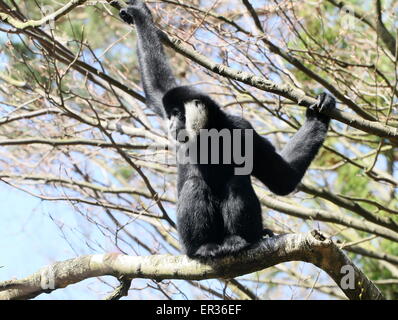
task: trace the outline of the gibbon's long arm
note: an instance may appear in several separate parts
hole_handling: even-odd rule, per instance
[[[286,195],[293,191],[301,180],[312,161],[322,145],[328,129],[330,119],[316,110],[335,108],[335,101],[333,97],[326,94],[322,94],[317,105],[307,110],[307,119],[304,124],[291,139],[281,152],[277,153],[274,147],[269,141],[254,133],[254,149],[253,170],[252,174],[262,182],[274,193],[280,195]]]
[[[176,86],[176,80],[172,72],[159,37],[157,28],[155,27],[151,13],[142,1],[136,1],[134,0],[129,2],[128,8],[121,10],[120,15],[123,20],[130,24],[134,23],[136,27],[137,35],[138,56],[140,68],[141,77],[146,98],[146,105],[161,117],[166,118],[163,106],[162,99],[165,93]]]

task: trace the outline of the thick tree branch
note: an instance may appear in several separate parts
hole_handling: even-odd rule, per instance
[[[215,278],[232,278],[264,269],[288,261],[303,261],[311,263],[323,270],[333,279],[349,299],[384,299],[377,287],[367,278],[331,240],[326,238],[316,231],[306,234],[287,234],[265,239],[254,248],[234,257],[228,257],[211,262],[202,263],[189,259],[185,256],[160,255],[146,256],[128,256],[120,254],[105,254],[85,256],[57,263],[43,268],[30,276],[20,280],[11,280],[0,283],[0,299],[24,299],[33,298],[43,293],[48,293],[52,291],[89,278],[110,275],[118,278],[129,279],[139,278],[161,280],[170,279],[201,280]],[[355,285],[347,287],[344,279],[347,275],[344,268],[351,270]]]

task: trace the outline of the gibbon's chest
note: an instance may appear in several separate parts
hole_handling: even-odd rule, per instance
[[[203,164],[187,164],[181,165],[181,163],[178,167],[178,191],[180,192],[185,182],[192,179],[192,180],[199,179],[204,182],[204,184],[213,194],[218,195],[221,199],[227,191],[231,180],[238,181],[241,179],[244,180],[250,179],[250,177],[244,176],[238,176],[234,175],[234,169],[232,165],[225,165]]]

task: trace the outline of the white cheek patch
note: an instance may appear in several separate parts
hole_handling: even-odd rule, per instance
[[[186,129],[189,136],[194,137],[199,134],[200,130],[201,129],[205,128],[207,121],[208,116],[207,109],[204,104],[198,100],[194,100],[188,102],[184,104],[185,109],[186,125]]]

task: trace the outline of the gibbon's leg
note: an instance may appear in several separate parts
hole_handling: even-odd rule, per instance
[[[202,258],[216,257],[219,246],[224,236],[224,230],[222,222],[222,218],[217,207],[217,201],[213,197],[211,191],[202,178],[192,177],[185,181],[180,191],[177,209],[177,223],[180,240],[184,248],[185,253],[192,258]]]
[[[262,238],[263,234],[261,207],[260,203],[251,184],[250,176],[234,176],[228,181],[226,193],[227,197],[222,204],[222,212],[224,224],[226,231],[226,236],[220,248],[220,255],[232,254],[241,251]]]
[[[165,114],[162,99],[165,93],[172,88],[176,86],[176,80],[172,72],[159,37],[158,30],[155,26],[153,20],[151,13],[147,6],[140,0],[132,0],[127,8],[120,11],[120,16],[125,22],[130,24],[134,23],[137,31],[138,45],[138,56],[142,81],[148,106],[161,117],[166,118]]]

